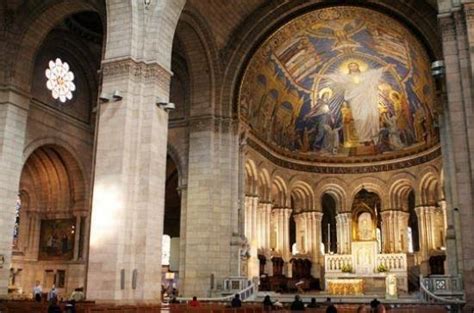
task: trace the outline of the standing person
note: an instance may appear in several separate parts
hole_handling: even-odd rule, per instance
[[[81,288],[76,288],[71,294],[69,298],[70,301],[80,302],[85,300],[85,297],[82,286]]]
[[[48,302],[52,302],[55,298],[57,301],[57,298],[58,294],[54,284],[53,284],[51,289],[48,294],[47,299]]]
[[[41,286],[39,281],[36,281],[36,284],[34,288],[33,289],[33,297],[36,302],[41,302],[42,294],[42,286]]]
[[[337,309],[334,304],[331,303],[327,308],[326,311],[326,313],[337,313]]]
[[[200,307],[200,302],[198,301],[196,296],[193,296],[192,301],[189,302],[189,306],[192,307]]]
[[[239,293],[238,295],[237,293],[233,299],[232,299],[231,303],[231,307],[234,308],[240,308],[242,305],[240,297]]]
[[[263,304],[263,308],[265,312],[268,312],[274,309],[274,306],[272,301],[271,300],[269,295],[267,295],[264,297]]]
[[[52,298],[51,302],[48,308],[48,313],[62,313],[62,311],[60,307],[57,303],[57,298],[55,297],[56,298]]]
[[[304,311],[305,309],[304,304],[301,300],[299,295],[295,295],[295,298],[291,305],[290,310],[293,311]]]
[[[386,311],[385,306],[381,303],[379,303],[377,307],[377,308],[376,312],[379,313],[386,313]]]
[[[380,301],[376,298],[374,298],[370,303],[371,310],[372,312],[376,312],[377,308],[380,303]]]

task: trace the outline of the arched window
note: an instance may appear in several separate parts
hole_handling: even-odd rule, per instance
[[[323,215],[321,224],[322,236],[322,241],[324,244],[325,249],[325,253],[337,253],[337,240],[336,217],[336,203],[332,196],[328,194],[324,194],[322,198],[322,205]]]
[[[18,195],[16,203],[15,222],[13,236],[13,247],[16,248],[18,247],[19,227],[20,223],[20,219],[21,203],[20,195]]]
[[[170,263],[171,242],[171,238],[170,236],[165,234],[162,239],[162,265],[169,265]]]
[[[415,195],[413,191],[411,191],[408,196],[408,209],[409,211],[408,230],[409,251],[410,252],[415,252],[420,250],[419,237],[418,219],[415,210]],[[410,250],[410,245],[411,247],[411,251]]]

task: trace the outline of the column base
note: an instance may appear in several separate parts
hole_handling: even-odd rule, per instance
[[[311,274],[314,278],[319,279],[321,279],[321,265],[318,263],[312,263],[311,270]]]

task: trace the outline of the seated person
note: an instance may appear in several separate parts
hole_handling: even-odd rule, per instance
[[[311,298],[311,302],[309,303],[307,307],[310,308],[317,308],[319,307],[316,301],[316,298],[312,297],[314,298]]]
[[[240,295],[238,294],[237,293],[233,299],[232,299],[231,303],[231,307],[234,308],[238,308],[242,306],[241,300],[240,299]]]
[[[200,302],[198,301],[196,296],[193,296],[192,301],[189,302],[189,306],[192,307],[198,307],[200,306]]]
[[[290,310],[293,311],[304,311],[305,309],[304,304],[301,300],[299,295],[296,295],[295,298],[296,299],[292,302]]]

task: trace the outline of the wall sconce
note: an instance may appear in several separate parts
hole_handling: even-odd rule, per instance
[[[175,109],[175,104],[171,102],[167,102],[162,100],[163,99],[157,98],[156,97],[156,102],[155,102],[158,107],[166,111],[167,112],[171,111]]]
[[[103,102],[110,102],[110,101],[114,102],[121,101],[123,98],[120,91],[116,90],[114,90],[112,94],[110,94],[103,92],[100,94],[99,99]]]
[[[444,76],[445,72],[445,65],[443,60],[439,60],[432,62],[431,67],[432,76],[435,77],[440,77]]]
[[[149,8],[151,4],[151,0],[144,0],[144,5],[145,9],[149,9]]]

